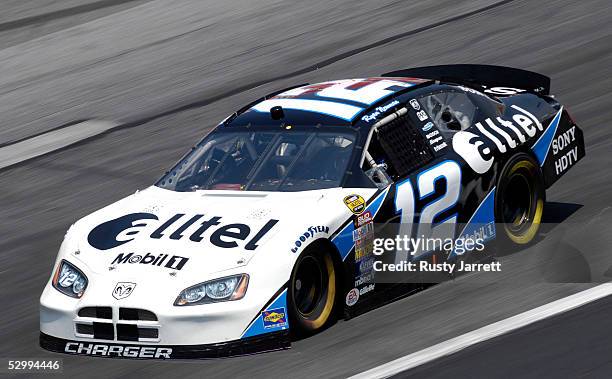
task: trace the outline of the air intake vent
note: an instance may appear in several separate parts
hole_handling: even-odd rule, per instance
[[[114,338],[114,327],[112,323],[102,323],[94,322],[93,325],[94,338],[98,339],[113,340]]]
[[[155,339],[159,338],[159,333],[158,329],[150,328],[139,328],[138,330],[139,334],[139,338]]]
[[[78,316],[82,317],[86,317],[104,319],[112,319],[112,311],[111,307],[84,307],[79,310]]]
[[[117,324],[117,340],[122,341],[138,341],[142,339],[157,339],[159,336],[159,331],[155,328],[149,328],[139,327],[135,325],[131,324]]]
[[[154,313],[147,310],[142,309],[130,308],[119,308],[119,320],[144,321],[157,321],[157,317]]]
[[[85,324],[78,324],[80,323],[76,324],[76,330],[78,334],[87,335],[89,335],[93,337],[94,333],[94,330],[93,325]]]

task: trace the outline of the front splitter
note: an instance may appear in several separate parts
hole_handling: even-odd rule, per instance
[[[268,333],[253,337],[220,343],[200,345],[141,345],[117,343],[113,341],[103,342],[95,342],[68,340],[40,333],[40,346],[44,349],[55,352],[69,354],[113,358],[136,359],[205,359],[247,355],[271,351],[286,349],[290,347],[289,332],[285,331]]]

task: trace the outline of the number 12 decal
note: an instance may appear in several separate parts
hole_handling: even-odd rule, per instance
[[[461,188],[461,170],[458,162],[446,160],[418,174],[416,180],[419,201],[435,193],[435,183],[440,180],[446,180],[446,192],[440,197],[424,205],[421,211],[416,237],[422,237],[436,239],[454,238],[457,213],[453,213],[443,221],[433,224],[434,218],[455,206],[459,199]],[[396,185],[395,205],[396,213],[401,214],[399,235],[404,236],[412,236],[412,231],[415,220],[415,205],[416,201],[415,192],[410,179],[406,179]],[[408,259],[406,250],[396,253],[396,262]],[[428,250],[423,249],[413,252],[413,258],[426,253]]]
[[[411,87],[413,83],[399,79],[395,80],[387,78],[373,78],[371,79],[353,79],[333,81],[299,87],[284,92],[270,99],[265,100],[255,105],[251,109],[260,112],[269,112],[271,107],[280,106],[284,108],[324,114],[351,121],[369,106],[402,88]]]

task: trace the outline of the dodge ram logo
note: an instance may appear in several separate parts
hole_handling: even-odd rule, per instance
[[[119,282],[115,287],[112,294],[115,299],[120,300],[125,298],[131,295],[131,294],[134,290],[136,283],[126,282]]]

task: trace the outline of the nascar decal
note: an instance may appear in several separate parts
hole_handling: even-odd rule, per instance
[[[454,134],[452,141],[453,148],[468,164],[476,173],[483,174],[491,168],[494,160],[492,146],[496,146],[500,153],[505,153],[509,150],[514,149],[529,138],[535,136],[537,132],[543,130],[543,126],[535,116],[526,110],[513,104],[511,107],[515,112],[512,116],[512,121],[506,120],[498,116],[495,120],[488,118],[483,122],[478,122],[474,125],[479,132],[478,134],[467,131],[459,131]]]
[[[351,306],[355,305],[358,302],[359,298],[359,290],[356,288],[352,288],[347,294],[345,300],[346,305]]]
[[[355,287],[359,286],[363,284],[372,282],[375,274],[373,268],[375,260],[373,256],[366,259],[356,263],[355,282]]]
[[[367,237],[371,237],[374,233],[374,229],[373,222],[369,222],[360,227],[356,228],[353,232],[353,240],[354,242],[359,241],[366,238]]]
[[[417,99],[414,98],[409,101],[409,103],[414,111],[417,118],[422,123],[421,130],[425,133],[424,135],[434,152],[437,153],[448,146],[443,136],[442,136],[437,128],[434,128],[434,124],[429,118],[425,110],[421,109],[421,105]]]
[[[371,283],[374,279],[373,263],[375,262],[373,258],[372,265],[372,272],[367,274],[359,275],[361,276],[356,277],[355,281],[355,285],[356,287],[360,286],[364,284]]]
[[[347,293],[345,301],[347,306],[351,307],[356,304],[358,300],[359,302],[359,297],[364,295],[369,292],[372,292],[376,286],[373,282],[372,284],[368,284],[368,285],[358,289],[359,288],[354,288]]]
[[[579,158],[579,154],[578,149],[579,145],[575,143],[577,127],[573,126],[552,141],[552,151],[554,158],[555,175],[560,175],[576,162]]]
[[[341,255],[343,261],[347,258],[355,245],[353,238],[353,232],[355,228],[354,222],[349,222],[343,227],[336,234],[332,239],[332,241],[337,248]],[[390,187],[388,187],[381,192],[371,201],[366,210],[372,212],[372,217],[373,219],[376,215],[388,193]],[[349,195],[352,196],[359,196],[357,195]]]
[[[433,122],[429,121],[431,122],[427,122],[422,128],[423,131],[426,132],[427,132],[433,128],[434,126]]]
[[[369,284],[359,289],[359,295],[362,296],[374,290],[375,288],[375,284],[373,283],[371,284]]]
[[[435,153],[442,149],[448,147],[443,137],[438,130],[433,130],[428,132],[425,136]],[[433,125],[430,121],[429,123],[424,126],[423,129],[425,132],[425,129],[430,130]]]
[[[161,254],[155,255],[147,252],[145,255],[141,255],[131,252],[129,253],[121,253],[116,256],[111,263],[111,265],[126,264],[144,264],[154,266],[167,268],[173,270],[181,270],[189,260],[189,258],[180,256],[165,254]]]
[[[394,100],[388,104],[381,106],[377,107],[373,112],[367,115],[364,115],[361,119],[362,121],[369,122],[375,120],[382,114],[386,112],[393,107],[398,105],[400,104],[398,100]]]
[[[509,87],[492,87],[484,90],[484,92],[494,95],[503,96],[509,96],[518,94],[526,91],[527,90]]]
[[[372,222],[373,220],[372,212],[370,211],[366,211],[361,214],[355,216],[354,219],[354,224],[355,228],[359,228],[365,224]]]
[[[204,240],[206,232],[212,230],[207,239],[211,244],[221,248],[234,248],[239,246],[239,242],[244,241],[243,249],[248,250],[254,250],[258,247],[258,243],[279,221],[271,218],[253,234],[250,225],[239,223],[222,224],[222,217],[218,216],[209,217],[199,214],[189,217],[184,214],[176,214],[164,220],[160,220],[156,215],[149,213],[132,213],[103,223],[95,227],[88,235],[88,241],[90,245],[99,250],[108,250],[125,244],[144,234],[153,239],[167,238],[171,240],[177,240],[186,239],[197,244]],[[187,229],[194,225],[198,226],[196,230],[190,233],[186,233]]]
[[[259,313],[259,314],[251,323],[242,334],[241,338],[245,338],[266,333],[289,329],[289,323],[287,311],[287,289],[284,289],[266,308]]]
[[[418,119],[422,122],[426,120],[428,120],[428,116],[426,112],[422,110],[420,104],[417,100],[413,98],[408,102],[415,111]]]
[[[372,230],[372,233],[368,233],[364,238],[355,241],[355,262],[358,262],[370,256],[372,256],[373,252],[373,238],[374,234]]]
[[[263,321],[264,329],[283,328],[287,326],[287,314],[285,308],[281,307],[282,308],[277,308],[269,310],[262,312],[262,317]]]
[[[355,222],[355,230],[353,230],[353,239],[355,246],[355,261],[356,271],[354,276],[356,288],[357,287],[362,284],[371,282],[373,279],[373,252],[374,230],[374,225],[370,209],[361,215],[357,216]]]
[[[494,209],[495,203],[495,186],[493,188],[482,201],[472,215],[459,234],[458,239],[464,239],[462,240],[473,239],[471,240],[481,239],[483,243],[496,238],[496,235]],[[464,254],[464,252],[458,252],[456,246],[448,257],[449,259],[455,256]],[[466,249],[467,253],[468,252],[474,249]]]
[[[415,85],[411,81],[395,79],[379,78],[372,78],[368,79],[352,79],[326,82],[292,89],[284,92],[270,99],[265,100],[255,105],[250,109],[259,112],[269,112],[271,108],[278,106],[283,108],[324,114],[350,121],[372,104],[400,90]]]
[[[343,200],[345,204],[353,214],[359,215],[360,214],[365,210],[365,203],[366,203],[363,197],[357,194],[353,194],[346,196]]]

